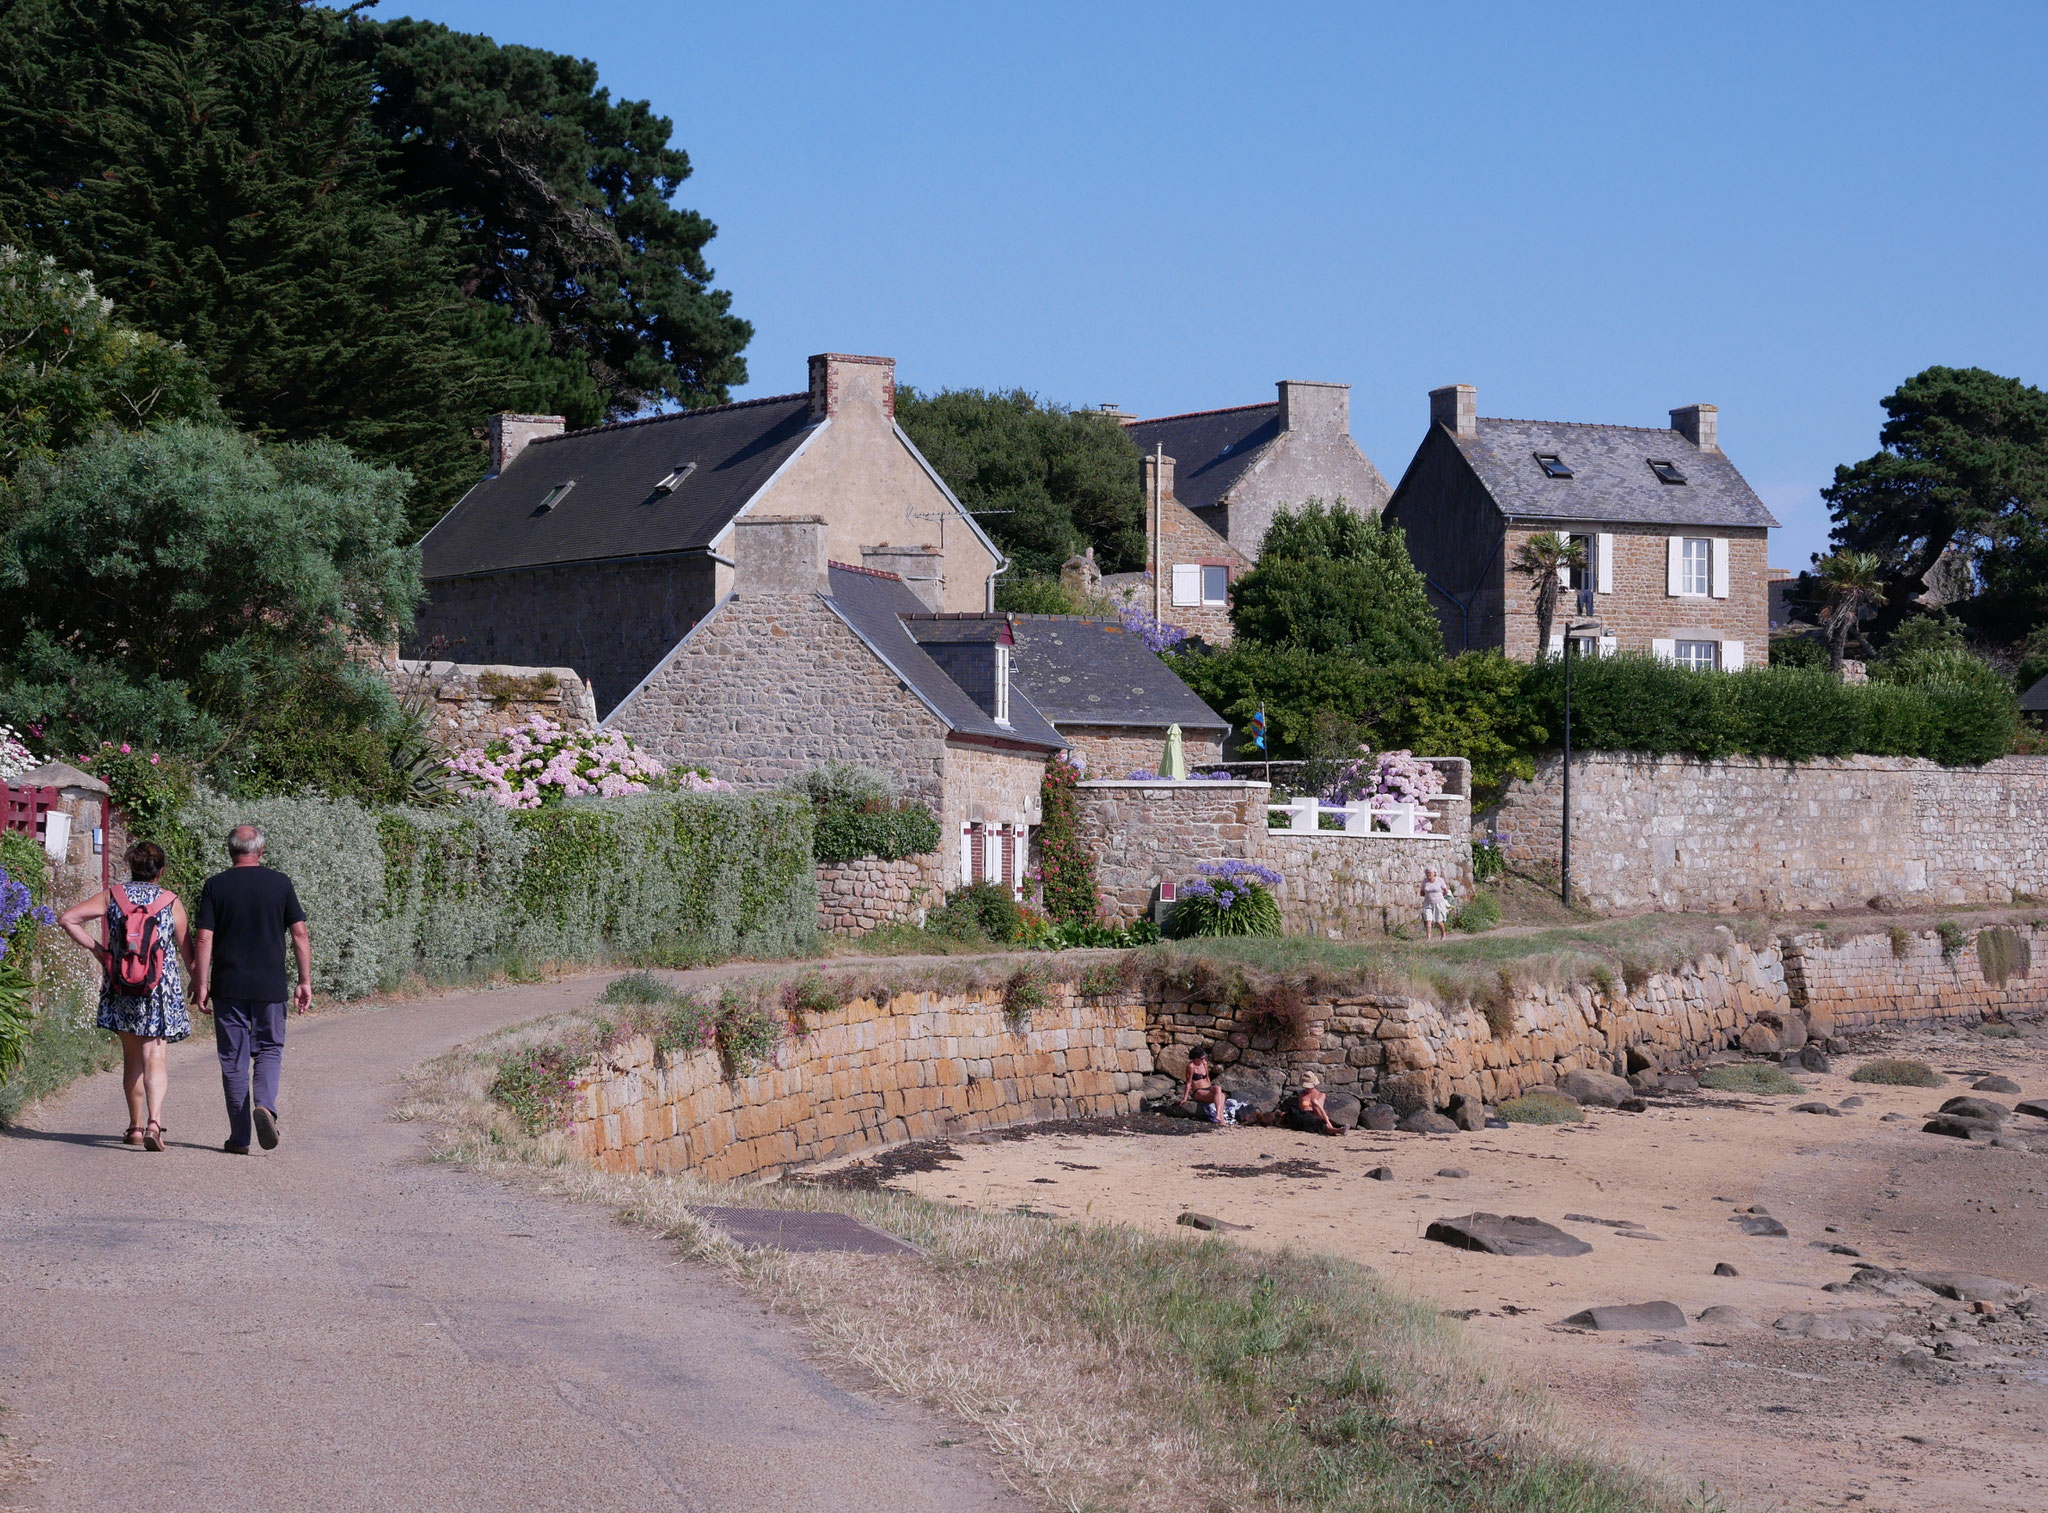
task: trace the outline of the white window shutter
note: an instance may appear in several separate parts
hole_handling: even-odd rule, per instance
[[[1745,644],[1739,640],[1724,640],[1721,644],[1721,666],[1724,671],[1741,671],[1745,665]]]
[[[1598,655],[1603,658],[1615,656],[1618,649],[1618,637],[1610,635],[1604,635],[1599,638],[1598,645]]]
[[[1681,596],[1684,588],[1684,537],[1672,537],[1667,539],[1667,595],[1674,597]]]
[[[1730,543],[1728,538],[1711,538],[1711,569],[1710,590],[1713,597],[1727,599],[1730,595],[1729,570],[1730,552]]]
[[[1564,654],[1565,646],[1565,635],[1561,632],[1555,632],[1550,637],[1548,650],[1551,657],[1560,657]]]
[[[1614,537],[1612,533],[1598,533],[1595,539],[1596,547],[1596,592],[1603,594],[1613,593],[1613,553]]]
[[[1675,638],[1673,639],[1653,639],[1651,645],[1654,657],[1659,661],[1668,662],[1675,661]]]
[[[1201,568],[1199,564],[1174,564],[1171,570],[1171,603],[1177,607],[1198,606],[1201,602]]]

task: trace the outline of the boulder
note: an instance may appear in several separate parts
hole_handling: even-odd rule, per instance
[[[1217,1080],[1227,1096],[1241,1101],[1249,1109],[1256,1112],[1268,1112],[1277,1107],[1286,1082],[1286,1073],[1276,1068],[1233,1066],[1220,1071]]]
[[[1208,1232],[1244,1230],[1251,1226],[1230,1223],[1206,1214],[1193,1211],[1184,1211],[1177,1218],[1177,1224]]]
[[[1188,1047],[1170,1043],[1158,1051],[1154,1058],[1157,1073],[1178,1083],[1185,1078],[1189,1056]]]
[[[1997,1135],[2001,1127],[1997,1122],[1958,1115],[1943,1114],[1929,1120],[1923,1126],[1923,1132],[1962,1139],[1988,1141]]]
[[[1470,1173],[1468,1169],[1453,1166],[1439,1169],[1436,1175],[1441,1178],[1454,1179],[1460,1179],[1469,1177]]]
[[[1587,1308],[1561,1321],[1565,1325],[1600,1331],[1651,1330],[1676,1330],[1685,1328],[1687,1322],[1681,1308],[1666,1300],[1627,1305],[1609,1305]]]
[[[1486,1121],[1486,1111],[1482,1101],[1464,1094],[1457,1094],[1452,1097],[1445,1113],[1458,1128],[1468,1131],[1484,1130]]]
[[[1635,1091],[1625,1079],[1606,1073],[1582,1069],[1566,1072],[1558,1080],[1555,1090],[1583,1104],[1612,1108],[1634,1096]]]
[[[2002,1305],[2017,1303],[2028,1295],[2025,1288],[2009,1281],[1970,1273],[1943,1270],[1939,1271],[1909,1271],[1902,1273],[1912,1281],[1940,1295],[1964,1302],[1985,1302]]]
[[[2019,1151],[2031,1153],[2045,1148],[2040,1142],[2034,1142],[2013,1136],[2001,1134],[1992,1137],[1987,1143],[1994,1148]]]
[[[2048,1100],[2023,1100],[2014,1105],[2014,1113],[2048,1120]]]
[[[1593,1246],[1545,1222],[1531,1217],[1474,1213],[1465,1216],[1431,1222],[1424,1238],[1458,1248],[1511,1257],[1539,1255],[1569,1258],[1590,1252]]]
[[[1842,1099],[1838,1105],[1840,1109],[1846,1110],[1863,1107],[1866,1101],[1861,1095],[1852,1095]]]
[[[1698,1092],[1701,1088],[1696,1078],[1683,1074],[1668,1074],[1661,1079],[1661,1091],[1665,1093],[1683,1093]]]
[[[1810,1042],[1801,1048],[1798,1057],[1798,1065],[1805,1070],[1816,1073],[1827,1073],[1831,1071],[1832,1065],[1830,1058],[1817,1043]]]
[[[1775,1321],[1775,1329],[1796,1337],[1835,1341],[1845,1341],[1881,1338],[1892,1331],[1895,1316],[1891,1312],[1877,1309],[1845,1309],[1832,1312],[1790,1312]]]
[[[1857,1267],[1849,1281],[1824,1284],[1823,1292],[1868,1292],[1901,1299],[1927,1301],[1931,1291],[1904,1271],[1896,1271],[1866,1263]]]
[[[1361,1110],[1361,1103],[1356,1097],[1341,1093],[1327,1093],[1325,1100],[1327,1115],[1332,1123],[1343,1129],[1349,1129],[1357,1126]]]
[[[1747,1235],[1765,1237],[1786,1237],[1789,1233],[1786,1227],[1778,1220],[1767,1215],[1754,1214],[1737,1216],[1741,1230]]]
[[[1391,1166],[1381,1165],[1368,1170],[1365,1174],[1368,1179],[1383,1182],[1391,1182],[1395,1180],[1395,1174]]]
[[[1180,1080],[1167,1076],[1155,1074],[1143,1077],[1140,1090],[1142,1103],[1148,1105],[1178,1100],[1182,1084]]]
[[[1727,1305],[1715,1305],[1704,1310],[1697,1317],[1696,1322],[1712,1327],[1751,1330],[1761,1329],[1761,1325],[1741,1309]],[[1734,1274],[1731,1267],[1728,1274]]]
[[[1627,1079],[1630,1084],[1639,1094],[1650,1095],[1663,1091],[1663,1076],[1654,1070],[1639,1070],[1631,1073]]]
[[[1995,1124],[2002,1124],[2012,1112],[2007,1106],[1993,1100],[1960,1095],[1948,1099],[1940,1107],[1941,1114],[1985,1121]]]
[[[1839,1116],[1839,1111],[1824,1102],[1816,1101],[1810,1101],[1791,1106],[1791,1112],[1806,1114]]]
[[[1999,1075],[1991,1075],[1972,1083],[1972,1090],[2015,1095],[2021,1091],[2020,1085],[2010,1079]]]
[[[1729,1263],[1724,1262],[1715,1264],[1713,1275],[1723,1277],[1739,1277],[1740,1273],[1736,1267]]]
[[[1444,1116],[1425,1109],[1408,1114],[1399,1121],[1397,1129],[1410,1133],[1441,1134],[1456,1133],[1460,1127]]]
[[[1625,1049],[1625,1065],[1631,1077],[1645,1073],[1656,1073],[1657,1063],[1641,1046],[1631,1045]]]
[[[1360,1127],[1379,1132],[1390,1132],[1397,1129],[1400,1117],[1398,1111],[1390,1105],[1382,1103],[1365,1108],[1360,1120]]]

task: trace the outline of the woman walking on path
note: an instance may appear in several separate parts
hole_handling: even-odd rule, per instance
[[[1447,939],[1450,905],[1454,894],[1449,884],[1441,878],[1433,866],[1425,869],[1425,877],[1418,890],[1423,900],[1423,919],[1425,927],[1425,943],[1433,937]]]
[[[191,1026],[179,963],[192,968],[191,939],[182,902],[155,882],[167,862],[161,847],[146,841],[131,846],[125,856],[133,880],[109,888],[68,909],[58,920],[62,929],[101,964],[103,975],[96,1024],[119,1035],[123,1053],[123,1086],[131,1120],[123,1142],[157,1152],[165,1150],[163,1113],[167,1091],[166,1045],[188,1038]],[[111,947],[125,939],[140,939],[139,959],[125,945],[119,958]],[[142,991],[124,990],[129,984],[115,980],[126,962],[136,963],[127,973]],[[104,942],[93,939],[85,925],[97,916],[102,922]],[[140,915],[139,934],[131,937],[125,923]]]

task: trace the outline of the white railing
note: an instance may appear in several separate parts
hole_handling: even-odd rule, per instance
[[[1287,804],[1267,805],[1269,813],[1288,816],[1285,824],[1269,824],[1273,833],[1290,833],[1325,837],[1383,835],[1399,838],[1441,839],[1452,833],[1447,810],[1451,804],[1461,801],[1463,795],[1439,794],[1421,803],[1399,803],[1384,799],[1358,799],[1342,805],[1323,804],[1314,796],[1300,797]],[[1320,819],[1326,815],[1342,816],[1342,831],[1323,829]],[[1431,802],[1445,803],[1447,812],[1433,813],[1427,806]]]

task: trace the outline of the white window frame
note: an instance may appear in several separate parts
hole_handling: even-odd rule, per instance
[[[1674,639],[1672,646],[1672,659],[1677,665],[1698,670],[1714,670],[1720,666],[1720,643],[1710,640],[1689,639],[1685,640]],[[1705,652],[1705,660],[1701,661],[1699,653],[1702,648]]]
[[[1713,542],[1708,538],[1673,537],[1672,595],[1680,597],[1709,597],[1713,586]]]
[[[1171,604],[1177,608],[1199,607],[1201,603],[1201,565],[1196,563],[1175,563],[1171,569]]]
[[[1613,590],[1613,564],[1615,536],[1611,533],[1597,533],[1593,538],[1595,545],[1595,589],[1598,594],[1611,594]]]
[[[1730,597],[1730,538],[1710,538],[1710,592],[1712,597],[1725,598]]]
[[[1202,576],[1201,601],[1204,607],[1227,607],[1230,570],[1227,564],[1200,563]],[[1222,574],[1223,592],[1212,599],[1209,594],[1209,577],[1212,572]]]
[[[1010,661],[1011,647],[998,644],[995,649],[994,698],[994,719],[997,724],[1007,727],[1011,725],[1010,708]]]

